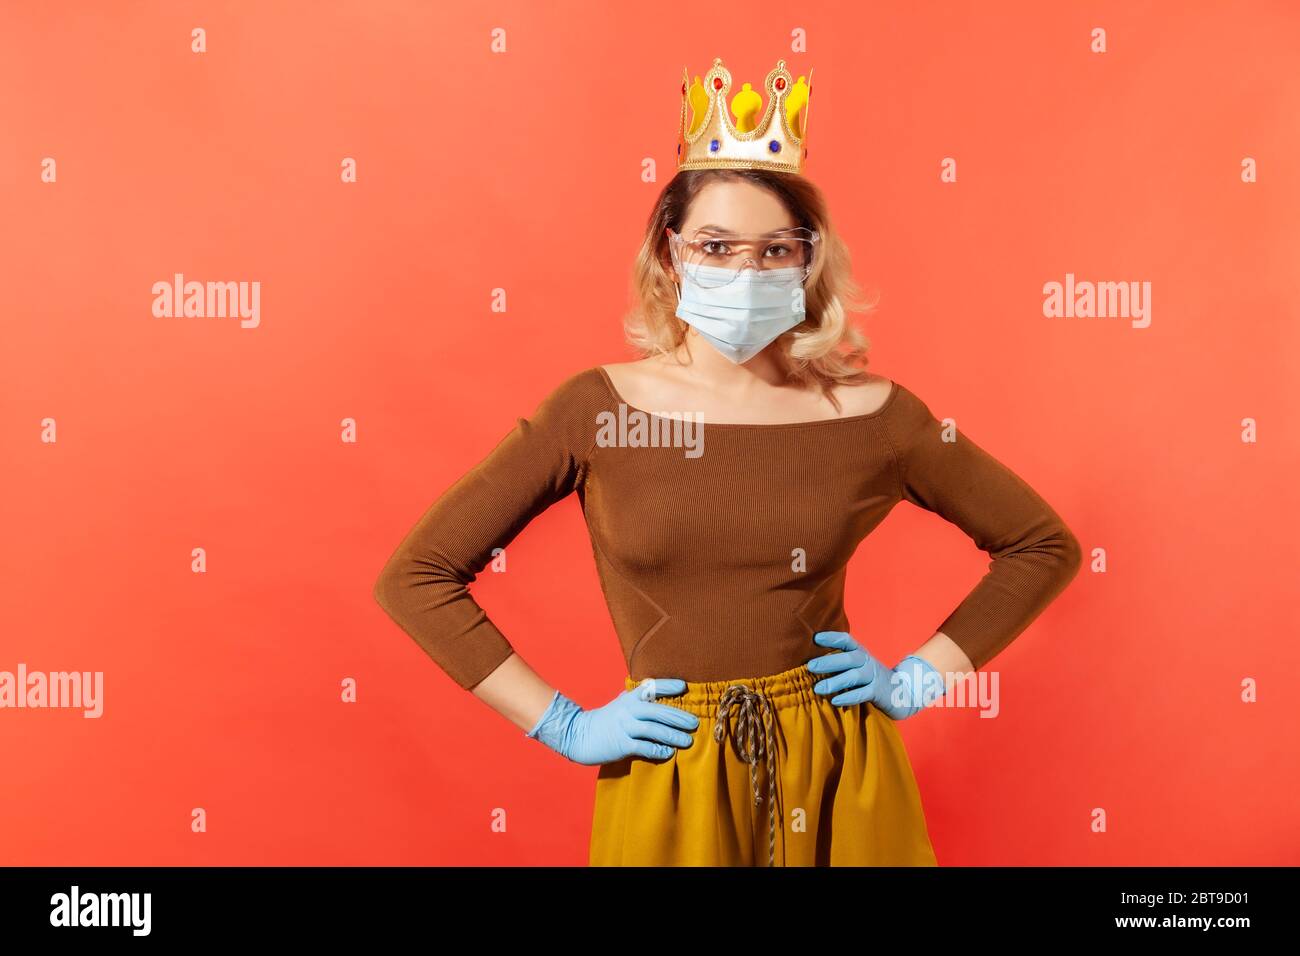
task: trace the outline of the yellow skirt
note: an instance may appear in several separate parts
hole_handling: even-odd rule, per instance
[[[632,756],[599,766],[589,856],[591,866],[935,866],[937,861],[930,841],[917,785],[896,723],[871,703],[840,707],[811,689],[821,678],[802,665],[772,676],[736,680],[688,683],[683,694],[658,698],[655,702],[687,710],[701,718],[691,745],[662,760]],[[627,690],[640,683],[627,677]]]

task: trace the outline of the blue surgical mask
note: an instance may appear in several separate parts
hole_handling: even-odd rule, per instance
[[[698,266],[681,274],[682,282],[676,316],[691,325],[716,349],[733,362],[742,365],[782,334],[805,320],[803,278],[804,270],[800,267],[764,270],[742,269],[732,281],[714,288],[700,285],[692,276],[706,279],[710,274],[721,283],[732,270],[706,266]]]

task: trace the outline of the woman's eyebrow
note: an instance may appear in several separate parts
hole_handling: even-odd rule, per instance
[[[722,235],[739,235],[739,233],[716,224],[710,224],[698,227],[696,233],[707,231]],[[792,226],[760,234],[761,237],[774,237],[794,230],[798,228],[797,226]]]

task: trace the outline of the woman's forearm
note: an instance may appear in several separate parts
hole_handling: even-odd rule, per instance
[[[965,674],[975,670],[971,660],[964,651],[943,632],[937,632],[914,653],[928,662],[943,676],[946,691]]]
[[[473,694],[526,733],[535,727],[554,697],[555,689],[546,683],[517,653],[512,653],[494,670],[470,690]]]

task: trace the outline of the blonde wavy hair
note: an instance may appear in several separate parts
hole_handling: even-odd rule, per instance
[[[811,272],[805,283],[806,320],[781,336],[769,347],[778,350],[789,380],[820,389],[838,410],[840,404],[831,391],[838,384],[861,384],[868,380],[865,370],[871,341],[849,321],[848,312],[873,312],[877,301],[865,302],[852,277],[849,250],[831,223],[826,203],[819,189],[802,175],[772,171],[724,168],[679,171],[660,193],[648,221],[646,232],[632,269],[632,306],[623,321],[627,339],[645,357],[660,355],[679,358],[689,326],[676,316],[677,296],[666,228],[679,231],[695,197],[706,185],[720,180],[745,181],[773,192],[800,226],[816,230],[821,236]]]

